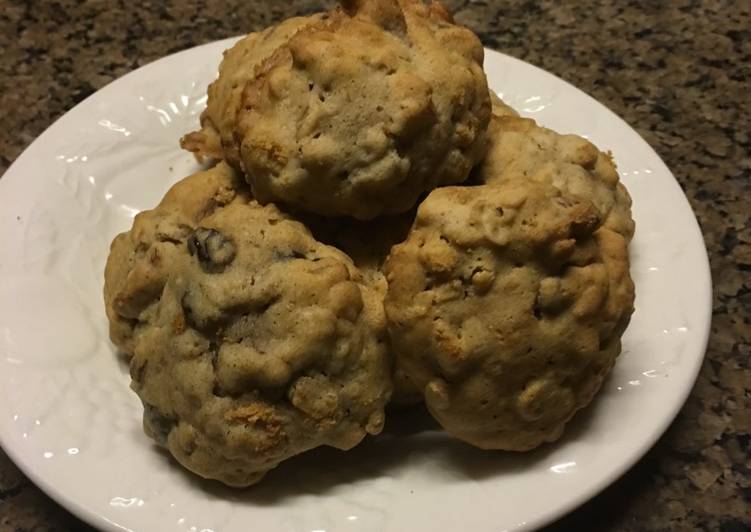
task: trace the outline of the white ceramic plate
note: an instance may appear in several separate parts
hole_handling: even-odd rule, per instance
[[[222,52],[232,39],[184,51],[140,68],[91,96],[55,123],[27,149],[0,181],[0,440],[4,449],[32,480],[64,506],[93,525],[107,530],[214,531],[262,531],[504,530],[532,528],[546,524],[595,495],[640,458],[668,426],[689,393],[703,357],[708,334],[711,293],[708,263],[699,228],[681,189],[665,165],[641,137],[601,104],[554,76],[521,61],[488,50],[486,64],[490,83],[514,108],[556,130],[581,134],[614,153],[624,182],[633,196],[637,233],[632,245],[632,273],[637,287],[636,311],[624,338],[624,351],[596,403],[577,417],[562,441],[526,455],[481,452],[450,439],[427,424],[400,419],[384,434],[347,453],[324,448],[282,465],[253,490],[234,491],[191,477],[150,443],[141,430],[139,400],[128,388],[129,378],[108,340],[102,300],[103,267],[113,235],[130,227],[134,213],[154,206],[170,185],[197,167],[189,154],[178,149],[178,138],[195,127]]]

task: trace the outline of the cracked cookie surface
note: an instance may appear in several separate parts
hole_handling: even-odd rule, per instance
[[[497,185],[440,188],[432,192],[419,207],[416,221],[406,241],[394,247],[384,269],[389,283],[385,306],[398,370],[409,381],[413,390],[424,395],[426,406],[443,427],[457,437],[481,448],[523,451],[558,438],[574,413],[590,402],[621,350],[620,340],[633,308],[633,285],[628,272],[627,238],[603,224],[602,214],[592,202],[530,179],[515,179]]]
[[[202,476],[236,486],[251,485],[286,458],[323,444],[347,450],[359,443],[366,434],[380,433],[389,396],[391,367],[385,347],[385,322],[381,297],[362,283],[360,272],[346,255],[315,240],[307,229],[272,205],[262,206],[250,198],[235,171],[224,164],[182,180],[171,189],[157,208],[137,215],[132,230],[115,238],[105,272],[105,298],[113,342],[130,356],[132,387],[144,403],[144,428],[147,434],[167,449],[185,467]]]
[[[561,134],[538,125],[534,120],[509,114],[502,106],[496,105],[489,129],[490,146],[487,156],[477,168],[472,179],[483,184],[496,184],[519,179],[527,179],[553,187],[564,193],[589,200],[599,211],[604,226],[620,234],[630,242],[634,232],[634,224],[631,214],[631,198],[621,182],[611,155],[601,151],[585,138],[571,134]]]
[[[488,148],[486,134],[491,111],[487,82],[482,67],[484,50],[478,38],[468,29],[455,24],[446,9],[436,1],[429,5],[417,0],[364,0],[342,2],[342,8],[304,19],[297,19],[245,38],[225,54],[218,79],[211,85],[202,130],[184,137],[183,146],[201,155],[222,156],[245,173],[256,198],[263,203],[275,201],[324,216],[350,216],[361,219],[404,212],[413,207],[421,194],[438,186],[463,182]]]

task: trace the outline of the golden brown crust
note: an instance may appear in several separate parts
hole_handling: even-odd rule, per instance
[[[385,346],[385,318],[381,296],[363,284],[360,272],[342,252],[316,241],[305,227],[271,205],[263,207],[249,197],[228,165],[223,163],[214,169],[186,178],[171,189],[157,208],[137,215],[133,229],[115,238],[106,268],[105,300],[114,342],[130,356],[132,386],[144,404],[144,426],[146,433],[168,449],[182,465],[202,476],[236,486],[251,485],[285,458],[324,444],[348,450],[368,434],[377,434],[383,426],[383,410],[390,394],[391,365]]]
[[[617,170],[610,154],[601,151],[585,138],[570,134],[564,135],[537,125],[534,120],[495,112],[489,128],[490,146],[487,156],[476,171],[477,180],[484,184],[496,184],[521,178],[525,178],[554,187],[565,193],[590,200],[600,212],[604,226],[623,235],[629,242],[634,233],[634,225],[630,210],[632,200],[625,188],[619,181]]]
[[[105,270],[105,306],[110,325],[110,335],[113,342],[127,354],[133,354],[133,337],[138,317],[148,310],[162,292],[175,249],[174,243],[184,241],[190,229],[215,208],[237,201],[246,202],[250,199],[242,184],[242,179],[225,164],[220,164],[212,169],[195,174],[188,179],[180,181],[171,188],[155,209],[139,213],[135,218],[131,231],[119,235],[113,240]]]
[[[252,35],[227,52],[217,80],[211,86],[200,141],[194,136],[185,137],[184,146],[217,146],[211,136],[220,136],[225,158],[234,166],[243,169],[260,202],[279,201],[324,216],[353,216],[362,220],[412,209],[420,194],[437,186],[462,182],[484,155],[487,145],[485,136],[490,113],[487,83],[482,69],[483,49],[477,37],[465,28],[452,24],[440,6],[405,0],[372,0],[345,3],[345,8]]]
[[[448,432],[472,444],[487,449],[526,450],[559,437],[571,416],[592,399],[620,350],[620,338],[633,308],[633,285],[628,274],[627,240],[603,225],[597,208],[585,199],[564,194],[555,188],[529,180],[519,179],[492,186],[438,188],[418,208],[417,219],[406,242],[394,247],[385,267],[389,288],[385,305],[398,367],[424,395],[427,407]]]
[[[240,169],[240,158],[234,135],[234,125],[238,114],[241,110],[242,94],[245,86],[255,78],[256,70],[282,45],[300,30],[319,21],[322,15],[318,14],[307,17],[293,17],[259,32],[251,33],[225,52],[219,68],[219,76],[208,88],[208,98],[209,104],[201,116],[201,130],[185,135],[181,140],[181,147],[194,153],[199,161],[224,159],[236,169]]]

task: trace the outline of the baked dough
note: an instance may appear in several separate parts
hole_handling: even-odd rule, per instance
[[[566,194],[588,199],[598,210],[604,226],[620,234],[629,241],[633,236],[634,224],[631,214],[631,199],[626,189],[621,183],[611,155],[601,151],[585,138],[571,134],[561,134],[538,125],[531,119],[494,112],[490,127],[490,148],[487,156],[477,168],[474,179],[483,184],[495,184],[523,178],[554,187]]]
[[[515,179],[490,186],[436,188],[419,207],[416,221],[405,243],[395,246],[384,267],[389,285],[385,306],[398,368],[424,396],[429,411],[449,433],[482,449],[527,450],[560,437],[566,422],[592,399],[620,352],[620,340],[633,308],[633,284],[629,276],[627,238],[603,224],[602,212],[589,200],[529,179]]]
[[[486,132],[491,112],[487,82],[482,67],[484,51],[479,39],[469,30],[454,23],[446,9],[436,1],[428,5],[419,0],[349,0],[331,12],[305,19],[296,19],[257,34],[251,34],[226,53],[217,80],[210,86],[208,106],[202,118],[202,131],[186,136],[182,145],[202,156],[223,157],[243,171],[260,203],[277,202],[324,216],[350,216],[365,220],[384,214],[404,213],[415,205],[420,195],[440,185],[461,183],[485,154],[487,146]]]
[[[323,444],[346,450],[358,444],[366,434],[379,434],[384,422],[384,408],[389,398],[391,366],[385,345],[385,320],[381,297],[362,283],[360,273],[346,255],[315,240],[304,226],[270,205],[262,206],[250,198],[235,172],[224,163],[211,170],[191,176],[174,186],[156,209],[138,214],[132,230],[115,238],[105,272],[105,299],[114,342],[130,356],[132,387],[144,403],[144,430],[192,472],[236,487],[256,483],[265,473],[289,457]]]

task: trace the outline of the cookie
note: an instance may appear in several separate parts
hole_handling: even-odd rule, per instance
[[[243,105],[243,93],[247,85],[254,81],[257,69],[281,46],[289,41],[291,37],[302,29],[321,20],[322,15],[318,14],[305,17],[294,17],[260,31],[252,33],[239,40],[235,45],[224,52],[217,79],[209,85],[207,93],[208,103],[207,107],[201,115],[201,130],[185,135],[181,140],[181,147],[194,153],[199,161],[224,159],[237,169],[241,167],[239,151],[234,136],[236,118]]]
[[[156,209],[137,215],[133,229],[115,238],[106,269],[105,300],[115,343],[130,355],[132,387],[144,403],[144,428],[147,434],[172,454],[183,466],[199,475],[235,486],[249,486],[285,459],[323,444],[349,450],[369,434],[377,434],[383,426],[385,406],[389,398],[391,365],[385,345],[385,318],[380,296],[362,283],[360,272],[346,255],[315,240],[305,227],[272,205],[263,206],[251,199],[230,166],[222,164],[212,170],[192,176],[175,185]]]
[[[365,220],[381,215],[406,212],[415,205],[420,195],[436,186],[463,182],[485,153],[487,146],[486,132],[491,110],[487,82],[482,67],[484,49],[472,31],[455,24],[446,10],[437,1],[428,5],[416,0],[344,0],[341,7],[305,24],[259,64],[254,60],[262,55],[229,50],[210,92],[202,132],[186,139],[221,137],[224,156],[243,170],[256,198],[262,203],[277,202],[326,217],[349,216]],[[230,104],[216,94],[231,92]],[[254,48],[242,40],[237,47]],[[195,143],[183,142],[188,149]]]
[[[569,195],[574,195],[591,201],[598,210],[605,226],[630,240],[634,232],[634,224],[631,214],[631,199],[626,189],[621,183],[611,155],[603,152],[586,139],[572,134],[561,134],[538,125],[534,120],[495,112],[489,128],[490,148],[487,156],[477,168],[472,180],[484,184],[496,184],[520,178],[524,178],[554,187]]]
[[[602,213],[593,202],[531,179],[514,179],[495,185],[436,188],[419,207],[414,226],[405,242],[394,247],[384,267],[389,286],[385,304],[388,326],[399,371],[424,398],[428,410],[447,431],[479,448],[522,451],[559,438],[572,415],[591,401],[621,350],[621,338],[633,310],[634,292],[628,269],[628,239],[605,224]]]

